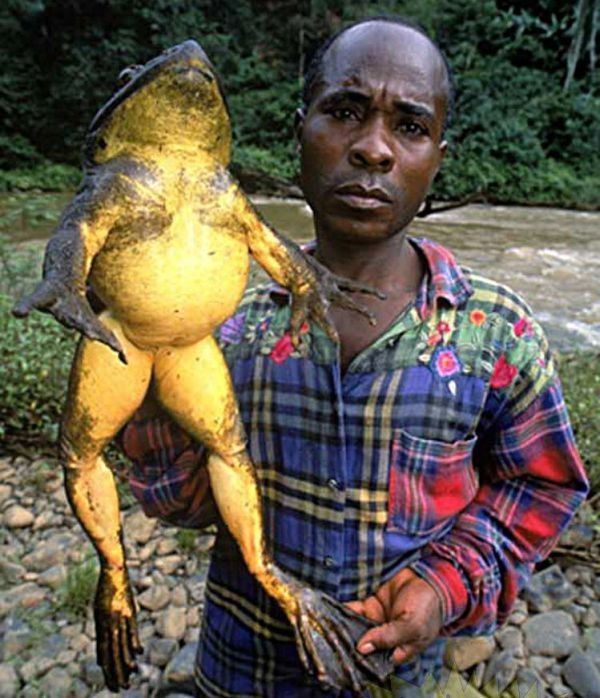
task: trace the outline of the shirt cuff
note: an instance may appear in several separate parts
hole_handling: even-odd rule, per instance
[[[441,602],[442,612],[442,626],[446,627],[466,613],[469,601],[468,585],[459,569],[450,562],[434,555],[428,555],[409,565],[410,569],[432,586],[436,592]]]

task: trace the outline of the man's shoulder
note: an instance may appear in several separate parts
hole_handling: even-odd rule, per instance
[[[465,310],[470,311],[477,309],[498,315],[510,322],[514,322],[524,318],[534,320],[533,312],[526,300],[517,292],[509,286],[479,273],[467,267],[461,266],[464,275],[471,285],[472,291],[465,306]]]

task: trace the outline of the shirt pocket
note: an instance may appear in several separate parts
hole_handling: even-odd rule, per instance
[[[460,512],[473,500],[478,488],[478,478],[472,463],[472,455],[476,437],[452,443],[424,439],[414,436],[403,430],[399,430],[394,434],[390,465],[387,531],[396,531],[413,536],[429,536],[441,528]]]

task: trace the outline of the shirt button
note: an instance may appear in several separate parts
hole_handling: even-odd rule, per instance
[[[326,556],[324,559],[324,564],[326,568],[330,569],[336,566],[336,562],[335,562],[334,558],[330,557],[331,556]]]
[[[338,491],[342,488],[341,487],[338,481],[334,478],[330,478],[327,482],[327,486],[333,491]]]

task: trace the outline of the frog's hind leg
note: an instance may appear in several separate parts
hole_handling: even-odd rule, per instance
[[[153,357],[151,353],[142,351],[128,341],[117,322],[106,313],[101,320],[116,335],[127,355],[128,364],[124,366],[115,352],[103,344],[83,338],[78,347],[70,376],[67,403],[61,430],[60,447],[64,462],[66,491],[74,512],[98,553],[101,564],[101,572],[95,604],[97,658],[111,691],[127,684],[129,675],[135,668],[134,654],[140,650],[136,626],[134,605],[128,582],[121,533],[118,497],[114,478],[101,454],[104,448],[131,416],[142,401],[150,382]]]
[[[213,494],[223,519],[240,546],[245,561],[250,571],[283,608],[294,629],[299,654],[306,668],[316,673],[320,681],[338,688],[349,687],[358,695],[368,681],[382,681],[393,668],[388,656],[378,654],[365,657],[356,650],[357,641],[372,625],[370,621],[351,612],[340,603],[304,585],[276,567],[266,552],[258,478],[245,446],[245,438],[228,370],[220,350],[212,337],[207,337],[196,344],[184,347],[158,349],[155,363],[155,389],[161,403],[188,432],[211,450],[208,465]]]

